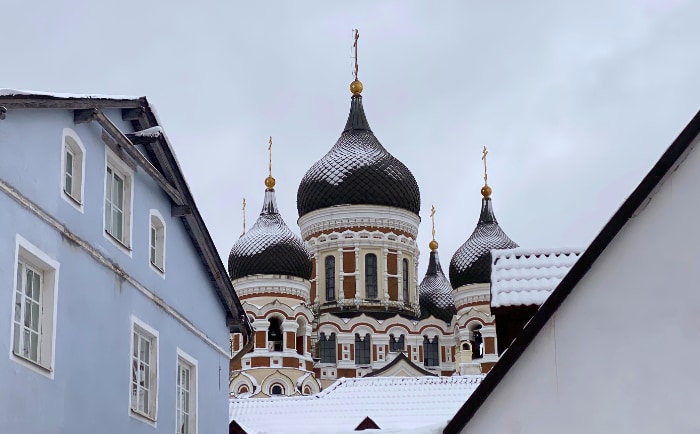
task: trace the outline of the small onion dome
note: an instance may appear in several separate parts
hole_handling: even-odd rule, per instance
[[[297,195],[297,209],[300,217],[315,210],[340,205],[378,205],[400,208],[418,214],[420,209],[420,194],[417,182],[408,168],[385,149],[373,134],[367,122],[362,103],[362,96],[358,93],[353,93],[349,116],[344,130],[336,143],[327,154],[310,168],[301,181]]]
[[[278,211],[275,196],[275,191],[272,187],[268,187],[265,192],[265,197],[263,207],[259,217],[251,229],[235,242],[229,256],[228,268],[231,279],[235,279],[246,276],[266,274],[272,274],[294,276],[310,280],[312,269],[311,255],[300,237],[294,234],[285,223]]]
[[[426,274],[419,286],[419,302],[421,314],[421,319],[430,317],[431,315],[450,324],[453,317],[456,313],[455,303],[452,294],[452,288],[448,280],[443,273],[439,259],[437,250],[431,247],[430,258]]]
[[[491,249],[506,249],[518,247],[503,231],[499,226],[493,211],[490,195],[492,189],[488,188],[488,194],[483,193],[482,204],[480,217],[476,227],[471,235],[467,240],[456,252],[452,258],[449,269],[450,282],[453,288],[458,288],[464,285],[478,283],[489,283],[491,271]]]

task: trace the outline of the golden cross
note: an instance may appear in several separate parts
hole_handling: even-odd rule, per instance
[[[358,71],[359,69],[357,60],[358,58],[357,52],[357,48],[359,36],[359,32],[357,29],[353,29],[354,35],[354,41],[353,45],[354,51],[354,79],[357,80],[358,78]]]
[[[243,198],[242,205],[243,225],[243,231],[239,238],[246,234],[246,200],[247,199]]]
[[[488,152],[488,151],[485,145],[482,152],[482,159],[484,163],[484,180],[486,186],[487,184],[487,166],[486,159]]]
[[[434,218],[436,210],[435,209],[434,204],[431,208],[431,212],[430,215],[432,222],[432,235],[433,241],[435,238],[435,220]]]
[[[268,148],[269,154],[269,176],[272,176],[271,172],[272,164],[272,138],[270,135],[269,140],[269,144]]]

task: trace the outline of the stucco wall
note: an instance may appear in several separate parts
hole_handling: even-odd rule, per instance
[[[698,255],[700,236],[697,226],[700,204],[698,189],[700,178],[700,153],[691,152],[678,170],[670,175],[654,194],[646,207],[628,222],[493,392],[462,432],[469,433],[630,433],[697,432],[700,428],[697,410],[700,406],[700,371],[696,368],[700,355],[700,303]]]
[[[157,432],[175,432],[175,394],[177,347],[198,360],[199,432],[216,432],[224,429],[228,421],[228,357],[210,346],[130,284],[4,193],[0,193],[0,309],[6,309],[6,315],[0,315],[0,370],[0,387],[7,392],[0,395],[0,432],[35,433],[154,432],[153,427],[129,416],[131,317],[136,317],[159,332],[158,395]],[[137,168],[134,181],[132,251],[131,258],[103,235],[105,146],[101,139],[101,128],[95,123],[73,125],[71,110],[12,110],[0,124],[0,178],[43,209],[192,323],[223,349],[228,349],[228,334],[224,310],[179,218],[171,218],[169,199],[143,170]],[[60,264],[58,287],[54,379],[49,379],[10,359],[11,320],[15,263],[15,242],[17,233]],[[62,132],[65,127],[74,128],[86,148],[84,212],[79,212],[61,197],[61,158]],[[149,266],[149,211],[157,208],[166,222],[166,248],[165,279]],[[130,125],[121,121],[121,112],[117,110],[106,113],[125,132],[131,131]]]

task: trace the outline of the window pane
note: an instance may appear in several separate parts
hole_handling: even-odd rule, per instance
[[[121,212],[115,208],[113,209],[112,224],[112,235],[119,240],[123,242],[123,216]]]
[[[66,151],[65,162],[65,172],[68,176],[73,174],[73,155],[70,151]]]
[[[124,198],[124,183],[122,178],[115,174],[114,176],[113,204],[121,210],[123,210],[124,206],[123,200]]]

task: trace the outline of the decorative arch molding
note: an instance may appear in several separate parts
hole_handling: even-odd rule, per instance
[[[288,396],[294,395],[298,393],[295,387],[295,383],[291,379],[290,377],[278,370],[276,370],[263,379],[261,386],[261,390],[263,395],[269,396],[273,396],[271,392],[272,387],[276,384],[282,384],[284,389],[284,394]]]
[[[238,371],[230,378],[229,387],[230,395],[237,398],[251,397],[256,395],[262,390],[256,379],[243,371]],[[238,392],[243,387],[248,387],[248,392],[241,394]]]
[[[321,390],[321,384],[310,372],[301,376],[297,382],[298,386],[296,390],[303,395],[311,395],[319,393]],[[309,394],[305,392],[306,388],[310,389],[309,390]]]

